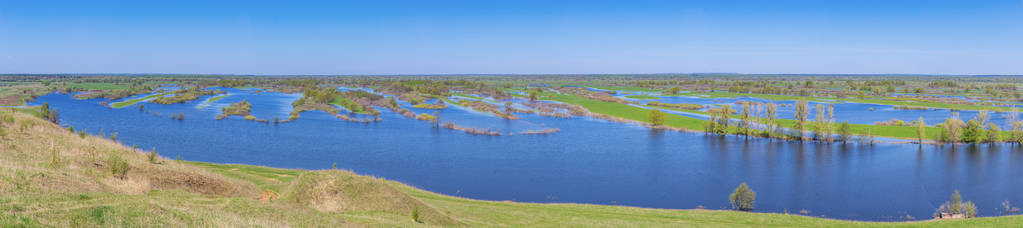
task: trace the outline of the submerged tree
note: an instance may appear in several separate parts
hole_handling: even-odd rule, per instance
[[[966,125],[963,121],[958,118],[958,113],[953,112],[951,117],[946,119],[944,123],[940,124],[941,129],[940,141],[944,142],[953,143],[953,144],[959,142],[960,138],[962,135],[962,128]]]
[[[737,187],[729,197],[731,207],[733,210],[748,211],[752,211],[754,207],[754,203],[756,194],[753,190],[749,188],[745,182],[743,182]]]
[[[834,141],[833,137],[834,133],[834,124],[835,120],[834,115],[834,105],[832,104],[828,104],[827,107],[827,117],[825,120],[825,140],[829,143]]]
[[[705,125],[705,127],[704,132],[708,134],[713,133],[715,133],[716,129],[717,119],[717,112],[713,111],[709,111],[709,118]]]
[[[777,105],[774,103],[768,103],[765,110],[764,119],[765,131],[769,134],[773,133],[775,130],[776,124],[775,122],[777,109]]]
[[[975,116],[974,120],[977,120],[979,125],[982,126],[986,125],[989,118],[988,111],[984,110],[979,110],[977,116]]]
[[[845,143],[849,140],[852,134],[851,131],[851,127],[848,121],[843,121],[840,125],[838,129],[838,133],[841,141]]]
[[[747,139],[751,135],[753,130],[752,125],[753,125],[751,113],[752,108],[750,102],[744,102],[741,109],[740,114],[740,120],[737,127],[739,128],[739,133],[744,135]]]
[[[813,129],[814,133],[814,138],[819,140],[823,140],[824,136],[826,133],[825,125],[826,125],[825,121],[826,111],[824,104],[816,104],[815,107],[815,116]]]
[[[966,124],[965,128],[963,130],[962,137],[962,141],[968,143],[974,143],[983,142],[984,138],[983,127],[978,120],[969,120]]]
[[[727,134],[730,123],[730,114],[732,111],[730,106],[725,105],[718,110],[718,117],[715,130],[716,134]]]
[[[935,213],[935,218],[942,218],[946,216],[953,217],[953,218],[957,215],[962,216],[962,218],[971,218],[975,217],[977,213],[975,204],[970,201],[963,202],[963,200],[958,190],[955,190],[949,201],[947,201],[939,207]]]
[[[988,124],[987,136],[985,138],[986,142],[991,143],[997,143],[1002,142],[1001,136],[1002,138],[1002,136],[1000,127],[992,123]]]
[[[922,145],[922,141],[925,137],[926,123],[925,125],[924,120],[921,115],[917,121],[916,126],[917,124],[916,134],[917,132],[918,139],[918,143]]]
[[[797,137],[802,141],[806,130],[808,110],[807,109],[807,102],[804,100],[798,100],[795,105],[795,129],[793,129],[797,131]]]

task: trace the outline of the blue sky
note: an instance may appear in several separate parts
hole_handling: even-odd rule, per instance
[[[908,73],[963,74],[1023,74],[1023,0],[949,1],[824,1],[525,1],[215,1],[0,1],[0,73],[222,73],[245,74],[418,74],[527,73],[666,73],[713,72],[760,73]]]

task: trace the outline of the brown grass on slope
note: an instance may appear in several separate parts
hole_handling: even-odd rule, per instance
[[[229,179],[202,169],[170,160],[159,158],[152,164],[146,154],[106,139],[89,135],[80,136],[41,119],[3,108],[0,112],[0,124],[2,128],[0,137],[0,191],[8,192],[57,193],[72,192],[104,192],[130,194],[144,194],[152,190],[182,190],[194,193],[223,196],[257,197],[258,193],[254,185],[243,181]],[[120,161],[126,162],[128,170],[123,177],[111,171],[111,167]]]
[[[369,212],[384,212],[411,215],[414,211],[418,212],[421,223],[449,226],[462,224],[451,217],[442,213],[431,206],[397,189],[383,181],[372,177],[358,175],[352,172],[343,170],[327,170],[329,171],[304,172],[287,188],[282,196],[283,200],[311,207],[324,212],[348,212],[352,211]]]

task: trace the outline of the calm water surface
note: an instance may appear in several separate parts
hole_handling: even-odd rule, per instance
[[[1004,199],[1023,206],[1023,182],[1013,174],[1023,174],[1023,150],[1008,145],[943,147],[891,144],[869,146],[786,142],[650,130],[637,126],[583,118],[559,119],[521,114],[522,120],[506,120],[460,108],[449,108],[438,112],[444,122],[516,133],[512,136],[490,137],[432,128],[429,123],[404,118],[385,110],[381,116],[385,121],[370,124],[345,122],[319,111],[301,113],[302,117],[294,122],[278,125],[246,121],[238,117],[213,120],[223,106],[245,99],[253,104],[253,114],[259,118],[287,117],[298,94],[256,93],[251,90],[225,89],[232,95],[214,103],[205,104],[207,97],[183,104],[165,105],[145,103],[148,113],[139,111],[137,105],[121,109],[109,109],[98,104],[103,100],[72,100],[69,95],[52,94],[38,98],[34,104],[48,103],[59,110],[62,123],[96,134],[117,132],[122,143],[146,149],[155,148],[164,158],[180,156],[186,160],[222,163],[238,163],[286,168],[327,169],[335,162],[341,167],[360,173],[399,181],[434,192],[478,199],[536,202],[562,202],[623,205],[659,208],[725,208],[728,204],[727,195],[741,182],[746,182],[757,192],[756,211],[794,213],[805,209],[815,216],[862,220],[900,220],[906,215],[925,220],[957,188],[966,199],[975,202],[982,216],[1000,215],[996,209]],[[519,131],[560,128],[561,132],[551,135],[516,135]],[[169,113],[184,113],[185,121],[170,120]],[[420,113],[434,110],[413,110]]]

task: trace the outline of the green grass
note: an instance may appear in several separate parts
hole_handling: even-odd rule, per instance
[[[208,106],[213,103],[229,96],[231,95],[229,94],[225,94],[216,96],[210,98],[199,106],[200,108]]]
[[[160,94],[155,94],[140,98],[132,99],[114,103],[109,105],[112,107],[115,108],[121,108],[125,107],[141,102],[148,100],[153,99],[170,94],[171,93],[158,93]]]
[[[183,161],[184,163],[204,168],[226,176],[243,180],[250,181],[264,190],[269,190],[280,191],[299,176],[301,172],[297,170],[287,169],[278,169],[265,167],[233,164],[219,164],[200,162]]]
[[[336,95],[334,100],[333,100],[328,104],[332,104],[344,107],[350,111],[355,113],[362,114],[368,114],[362,108],[362,107],[355,102],[342,96],[338,95]]]
[[[711,98],[733,98],[742,96],[774,100],[797,100],[804,99],[809,101],[822,102],[832,102],[828,100],[862,103],[901,106],[916,106],[947,109],[970,110],[981,110],[1005,112],[1011,109],[1007,107],[1003,107],[979,105],[954,104],[931,102],[904,101],[900,100],[874,99],[846,98],[816,97],[811,97],[767,94],[743,93],[719,92],[708,92],[704,93],[688,93],[688,95],[707,95]]]
[[[72,84],[68,84],[68,87],[75,88],[79,88],[89,90],[121,90],[131,88],[125,85],[120,85],[112,83],[74,83]]]
[[[660,99],[662,98],[654,96],[648,95],[630,95],[624,97],[634,99],[647,100]]]
[[[649,122],[647,118],[649,110],[642,108],[623,104],[591,100],[573,95],[564,95],[560,94],[544,93],[542,99],[557,101],[572,104],[580,105],[592,112],[632,120],[644,122]],[[675,127],[690,129],[703,129],[704,122],[706,121],[690,117],[675,115],[666,115],[665,121],[665,125]]]
[[[483,100],[484,98],[477,96],[470,95],[459,93],[452,93],[453,95],[468,98],[479,100]]]
[[[598,85],[579,85],[581,86],[599,89],[606,90],[614,90],[619,91],[617,90],[626,91],[631,91],[652,92],[660,92],[661,90],[642,87],[630,86],[620,86]]]
[[[229,96],[231,95],[229,94],[223,94],[225,95],[221,95],[209,98],[207,101],[207,103],[212,103],[220,100]]]
[[[433,97],[444,101],[446,104],[460,106],[462,105],[460,103],[450,99],[450,98],[447,97],[434,95]],[[515,95],[517,95],[516,93]]]
[[[680,93],[679,95],[685,96],[702,95],[706,95],[706,98],[724,98],[749,97],[773,100],[785,101],[792,100],[799,100],[801,99],[809,101],[829,103],[835,103],[827,100],[836,100],[832,98],[809,97],[801,96],[781,95],[767,94],[743,93],[721,92],[698,92],[696,93]]]
[[[467,226],[476,227],[510,226],[517,227],[596,227],[619,226],[642,227],[818,227],[822,226],[837,227],[957,227],[966,226],[1013,227],[1023,224],[1023,216],[988,217],[962,220],[896,222],[863,222],[826,219],[789,214],[740,212],[723,210],[671,209],[653,209],[633,207],[580,204],[560,204],[507,202],[476,200],[440,194],[422,190],[399,182],[376,179],[422,202]],[[243,165],[228,165],[193,162],[189,162],[222,174],[241,177],[247,180],[257,180],[267,178],[273,178],[278,175],[299,175],[302,171]],[[356,221],[371,225],[389,224],[388,219],[406,220],[404,217],[392,218],[385,214],[344,213],[345,218],[357,217],[366,219]]]

